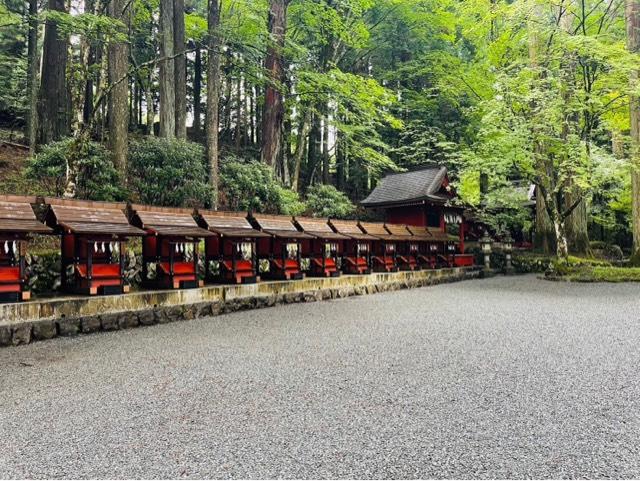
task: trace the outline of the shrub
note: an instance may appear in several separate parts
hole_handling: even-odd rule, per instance
[[[309,189],[307,196],[307,205],[313,216],[320,217],[328,217],[341,219],[351,217],[355,211],[355,206],[345,194],[334,187],[329,185],[315,185]]]
[[[204,148],[198,144],[182,140],[157,138],[153,137],[132,142],[129,147],[129,185],[136,200],[143,203],[164,206],[211,205],[212,190],[208,184],[208,180]]]
[[[266,164],[256,161],[245,161],[231,156],[221,163],[220,182],[221,193],[220,204],[225,208],[231,210],[249,210],[262,213],[278,213],[290,215],[296,215],[306,211],[306,206],[300,200],[298,194],[282,186],[275,177],[271,168]]]
[[[46,195],[60,196],[65,192],[67,163],[73,155],[78,172],[76,182],[76,189],[77,197],[83,199],[109,201],[122,200],[126,197],[126,193],[122,186],[121,178],[114,166],[109,151],[98,143],[89,141],[78,145],[74,139],[69,138],[43,146],[42,151],[29,160],[27,164],[27,178],[37,181],[40,185],[35,189]]]
[[[256,161],[246,162],[232,158],[221,163],[220,180],[220,187],[221,191],[220,204],[229,210],[250,210],[258,212],[277,212],[280,199],[278,185],[269,166]]]
[[[307,206],[300,198],[298,193],[294,191],[278,185],[278,194],[279,198],[278,213],[293,216],[302,214],[307,210]]]

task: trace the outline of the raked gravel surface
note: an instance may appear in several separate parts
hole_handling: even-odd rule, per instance
[[[473,281],[310,304],[300,304],[138,329],[56,340],[0,350],[0,477],[15,478],[573,478],[591,477],[640,478],[640,284],[556,284],[526,276]]]

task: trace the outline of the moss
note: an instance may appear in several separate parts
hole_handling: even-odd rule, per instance
[[[624,267],[583,265],[576,267],[566,266],[556,271],[556,275],[567,281],[580,282],[610,282],[614,283],[621,282],[640,282],[640,268],[636,267]]]
[[[631,257],[629,261],[629,263],[631,266],[640,267],[640,250],[637,250]]]

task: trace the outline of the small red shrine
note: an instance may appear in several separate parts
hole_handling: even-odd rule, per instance
[[[121,294],[129,291],[129,287],[124,278],[124,256],[129,237],[144,235],[144,231],[130,225],[124,211],[126,204],[72,200],[68,199],[45,198],[45,202],[48,206],[46,217],[46,223],[61,235],[61,281],[63,289],[72,292],[93,295],[99,294],[106,295]]]
[[[130,210],[130,216],[132,224],[144,230],[146,234],[143,239],[143,284],[154,288],[177,289],[184,289],[201,287],[205,284],[198,277],[199,240],[215,235],[207,230],[199,227],[193,216],[193,210],[186,209],[133,205]],[[149,266],[155,266],[155,278],[150,279]]]
[[[37,220],[31,205],[36,203],[36,197],[10,196],[0,196],[0,303],[24,301],[30,299],[30,292],[27,286],[25,259],[29,237],[33,234],[53,234],[52,230]]]
[[[303,256],[309,258],[310,263],[309,272],[311,276],[324,277],[340,277],[339,259],[343,250],[343,243],[350,238],[341,234],[334,232],[328,223],[327,219],[320,219],[304,217],[294,217],[294,223],[298,229],[314,237],[303,242]]]
[[[249,220],[253,227],[269,235],[268,239],[258,239],[258,257],[269,261],[269,270],[265,277],[281,280],[291,280],[304,278],[301,261],[302,255],[302,241],[312,241],[314,237],[297,229],[293,222],[291,217],[260,214],[249,214]]]
[[[362,222],[357,223],[364,233],[371,235],[375,239],[372,243],[371,267],[374,272],[396,272],[399,270],[396,260],[398,249],[398,244],[407,240],[404,236],[391,235],[385,227],[384,223]]]
[[[237,284],[247,284],[259,282],[260,278],[257,257],[256,242],[261,239],[270,239],[270,235],[253,228],[243,213],[205,210],[198,210],[196,215],[200,226],[209,230],[215,235],[208,237],[205,242],[205,276],[207,280],[212,279],[211,270],[211,265],[217,263],[219,270],[216,281],[229,282]]]
[[[386,223],[385,227],[389,232],[392,235],[401,240],[397,245],[396,260],[399,269],[403,271],[413,271],[419,268],[419,265],[417,260],[419,249],[418,243],[411,232],[408,229],[406,225],[396,224],[392,224]]]
[[[344,221],[331,219],[327,222],[334,231],[346,237],[343,243],[343,256],[342,269],[344,273],[359,275],[370,274],[371,251],[373,242],[377,241],[377,238],[362,231],[356,221]]]

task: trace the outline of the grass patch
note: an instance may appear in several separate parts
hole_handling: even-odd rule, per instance
[[[566,280],[576,282],[608,282],[612,283],[627,282],[640,282],[640,268],[636,267],[591,266],[584,266],[571,269],[566,273],[560,277]]]

